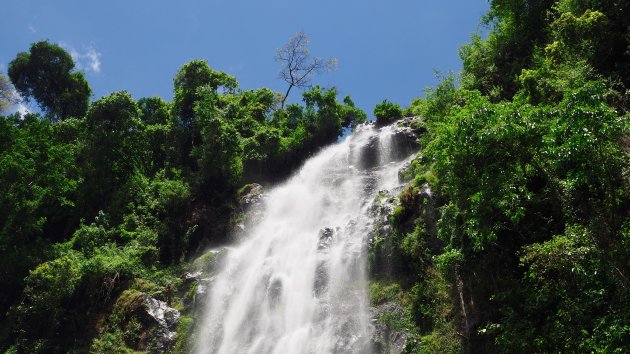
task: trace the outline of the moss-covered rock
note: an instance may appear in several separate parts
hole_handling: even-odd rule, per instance
[[[99,336],[93,341],[90,351],[94,353],[125,353],[140,352],[163,353],[171,351],[177,338],[176,328],[180,318],[180,312],[168,306],[166,302],[156,299],[139,290],[131,288],[122,292],[115,301],[108,317],[104,320],[99,328]]]
[[[220,263],[227,253],[227,248],[223,247],[221,248],[213,249],[208,251],[194,260],[191,264],[191,270],[194,272],[201,272],[203,276],[207,276],[215,273]]]

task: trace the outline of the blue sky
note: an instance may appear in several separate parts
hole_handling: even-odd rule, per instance
[[[435,70],[458,72],[462,67],[457,52],[458,47],[469,41],[471,34],[478,30],[481,17],[488,9],[488,0],[393,0],[387,1],[365,0],[325,0],[315,1],[293,0],[257,1],[231,0],[125,0],[96,1],[62,0],[56,1],[14,0],[3,3],[2,10],[5,15],[0,23],[0,70],[5,74],[8,63],[21,51],[27,51],[31,43],[45,39],[60,44],[72,53],[93,88],[94,99],[119,90],[128,90],[136,99],[149,96],[160,96],[170,101],[172,97],[172,80],[178,68],[192,59],[205,59],[213,69],[228,72],[236,77],[244,89],[267,87],[283,92],[287,87],[278,78],[279,64],[274,61],[275,50],[285,44],[297,31],[305,31],[310,37],[310,52],[316,56],[337,58],[339,64],[335,71],[316,76],[312,82],[327,86],[336,86],[341,96],[351,95],[356,104],[371,116],[375,104],[386,98],[405,106],[415,97],[422,96],[423,89],[436,83]],[[301,97],[294,91],[289,100],[295,102]]]

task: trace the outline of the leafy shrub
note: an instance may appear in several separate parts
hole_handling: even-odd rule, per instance
[[[382,126],[390,124],[399,119],[402,118],[403,114],[402,110],[399,105],[388,101],[389,100],[384,100],[379,104],[377,104],[374,110],[374,115],[376,118],[376,122],[377,126]]]
[[[398,301],[402,300],[401,296],[403,292],[399,284],[395,283],[384,283],[375,281],[370,283],[370,298],[373,305],[377,305],[382,304],[387,302]]]

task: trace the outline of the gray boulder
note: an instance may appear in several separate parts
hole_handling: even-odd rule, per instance
[[[245,235],[245,233],[261,221],[264,216],[266,196],[262,185],[256,183],[252,183],[241,189],[239,197],[239,207],[240,215],[236,218],[239,220],[234,226],[234,233],[237,239]]]
[[[180,318],[180,312],[168,306],[166,302],[155,299],[145,294],[143,298],[143,307],[146,312],[157,324],[157,328],[155,334],[155,352],[163,352],[174,344],[177,338],[176,328]]]
[[[393,302],[389,302],[370,308],[371,324],[373,328],[372,333],[372,346],[377,353],[398,354],[403,353],[407,344],[410,334],[399,328],[393,328],[388,322],[384,320],[385,317],[392,318],[401,318],[405,316],[403,307]]]

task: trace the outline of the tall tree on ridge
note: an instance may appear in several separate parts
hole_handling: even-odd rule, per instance
[[[282,64],[282,68],[278,76],[289,85],[285,94],[282,99],[281,104],[283,109],[287,98],[290,92],[293,87],[306,88],[311,86],[310,80],[313,75],[320,72],[334,69],[337,65],[337,61],[334,57],[326,60],[319,57],[309,58],[308,44],[309,40],[307,34],[303,32],[297,32],[284,47],[277,49],[275,60]]]
[[[76,65],[69,53],[59,46],[44,40],[31,45],[29,53],[23,52],[18,54],[14,60],[9,64],[8,74],[17,91],[27,100],[32,98],[36,100],[41,108],[53,121],[70,117],[81,117],[86,113],[91,89],[83,74],[79,72],[71,72]]]

